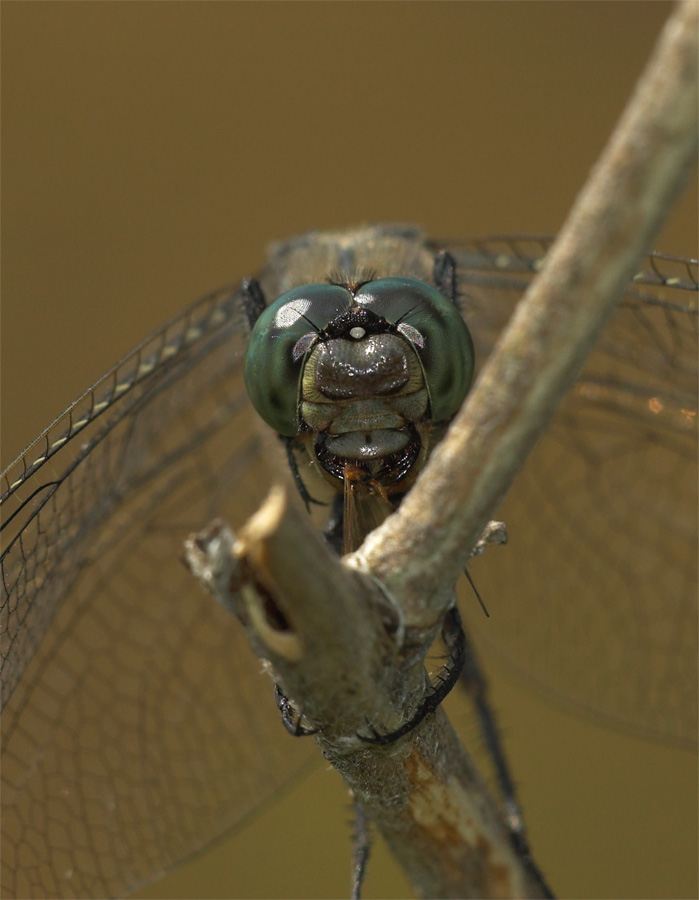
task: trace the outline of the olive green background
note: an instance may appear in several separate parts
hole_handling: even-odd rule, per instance
[[[256,271],[269,241],[310,229],[379,221],[415,221],[437,236],[556,231],[615,122],[671,7],[668,3],[374,3],[4,3],[2,7],[2,294],[2,455],[4,466],[64,407],[151,329],[207,290]],[[551,709],[493,672],[495,697],[521,789],[536,857],[560,896],[697,896],[696,803],[677,810],[663,798],[679,784],[696,798],[696,760],[686,753],[633,740]],[[346,896],[349,882],[350,816],[348,798],[337,776],[320,761],[314,773],[227,843],[143,892],[142,896]],[[697,246],[696,182],[692,183],[656,247],[693,255]],[[408,886],[379,846],[371,865],[367,896],[406,896]]]

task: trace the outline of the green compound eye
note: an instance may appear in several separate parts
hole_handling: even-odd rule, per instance
[[[255,324],[250,338],[245,365],[245,383],[250,398],[258,413],[278,434],[295,437],[299,429],[298,410],[299,386],[307,351],[319,340],[329,339],[326,329],[332,333],[334,322],[353,308],[366,309],[385,321],[384,331],[398,333],[411,343],[422,364],[430,397],[432,421],[449,420],[459,408],[471,384],[474,365],[474,350],[470,333],[457,308],[434,287],[416,279],[395,277],[364,283],[353,295],[347,287],[330,284],[309,284],[287,292],[266,308]]]
[[[326,284],[308,284],[292,290],[284,294],[263,311],[253,328],[246,356],[244,376],[247,391],[257,412],[277,433],[287,436],[296,436],[299,428],[297,409],[299,385],[304,359],[303,354],[293,354],[297,343],[306,336],[318,334],[336,317],[347,311],[352,303],[352,294],[343,287]]]
[[[423,366],[431,401],[431,418],[436,422],[450,420],[459,409],[471,385],[475,360],[473,341],[457,307],[435,287],[415,279],[398,277],[391,277],[364,284],[355,296],[355,302],[375,312],[397,327],[415,346]],[[411,337],[416,332],[421,338],[421,342]]]

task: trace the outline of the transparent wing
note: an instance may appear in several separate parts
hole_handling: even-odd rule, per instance
[[[161,873],[232,827],[288,781],[313,752],[313,746],[285,735],[272,702],[272,685],[247,647],[241,629],[200,590],[179,560],[185,536],[219,514],[238,524],[270,486],[239,371],[245,338],[239,293],[229,289],[202,300],[147,341],[74,404],[3,476],[2,741],[2,880],[4,896],[118,896]]]
[[[468,619],[482,652],[492,653],[541,691],[588,715],[644,736],[691,747],[697,739],[697,262],[656,254],[649,258],[551,426],[530,457],[497,515],[508,524],[510,546],[470,566],[492,616],[486,621],[470,603]],[[478,358],[485,360],[527,280],[537,270],[549,240],[517,237],[480,242],[457,249],[465,317],[474,333]]]

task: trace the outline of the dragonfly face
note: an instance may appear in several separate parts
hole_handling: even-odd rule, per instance
[[[315,748],[285,736],[271,698],[271,684],[247,650],[235,622],[199,593],[178,561],[183,539],[218,514],[237,526],[253,509],[271,480],[262,455],[267,441],[247,400],[243,378],[249,334],[242,287],[216,291],[167,323],[87,392],[2,474],[2,883],[5,896],[111,896],[122,894],[197,851],[267,800],[312,758]],[[696,741],[696,267],[687,261],[653,256],[634,285],[551,429],[530,460],[503,511],[512,540],[492,573],[485,558],[476,574],[499,630],[495,643],[533,681],[574,706],[636,732],[687,745]],[[365,336],[320,337],[338,316],[324,313],[292,336],[280,372],[280,399],[271,416],[273,429],[300,442],[302,479],[322,470],[325,482],[339,482],[352,460],[362,479],[383,483],[383,457],[367,455],[359,429],[344,430],[348,408],[365,403],[379,423],[367,432],[401,458],[417,432],[421,454],[456,400],[443,409],[430,363],[421,356],[416,330],[428,346],[432,333],[421,323],[377,310],[390,327]],[[379,226],[354,231],[306,235],[275,247],[258,281],[269,299],[315,284],[350,309],[388,279],[413,279],[432,297],[435,244],[413,228]],[[480,362],[486,358],[520,294],[540,264],[547,241],[513,240],[452,244],[459,300]],[[376,401],[373,363],[378,354],[394,359],[399,389]],[[374,288],[323,284],[330,272],[369,272]],[[338,396],[347,369],[369,380],[371,396]],[[318,376],[330,373],[331,417],[316,416]],[[401,391],[422,374],[415,415]],[[400,461],[384,480],[402,484]],[[334,354],[333,340],[349,343],[349,354]]]
[[[276,432],[299,441],[322,476],[347,497],[378,494],[390,511],[390,496],[401,496],[408,490],[445,425],[458,410],[470,386],[474,367],[473,344],[468,330],[455,304],[435,287],[413,278],[354,279],[350,274],[340,283],[305,285],[285,293],[263,312],[253,327],[245,365],[245,383],[255,409]]]

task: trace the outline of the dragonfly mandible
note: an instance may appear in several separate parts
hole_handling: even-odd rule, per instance
[[[137,887],[209,843],[275,793],[309,760],[314,748],[286,738],[280,727],[269,686],[229,618],[198,592],[177,560],[183,538],[215,515],[242,522],[285,466],[274,436],[259,427],[242,384],[247,328],[241,287],[230,287],[206,296],[152,335],[87,391],[2,474],[2,585],[3,889],[7,896],[115,896]],[[697,270],[694,262],[655,254],[635,280],[585,370],[506,501],[502,518],[527,522],[516,552],[505,551],[493,571],[479,564],[488,596],[503,600],[496,641],[503,655],[542,691],[558,695],[575,708],[634,732],[687,746],[696,742],[696,398]],[[259,280],[268,299],[331,274],[353,249],[355,266],[429,281],[434,253],[447,246],[456,261],[460,304],[473,337],[477,369],[488,354],[520,294],[540,266],[549,239],[516,237],[459,243],[430,240],[412,227],[376,226],[349,232],[314,233],[274,246]],[[566,561],[556,582],[543,576],[553,555]],[[476,615],[471,624],[479,642],[488,638]]]

